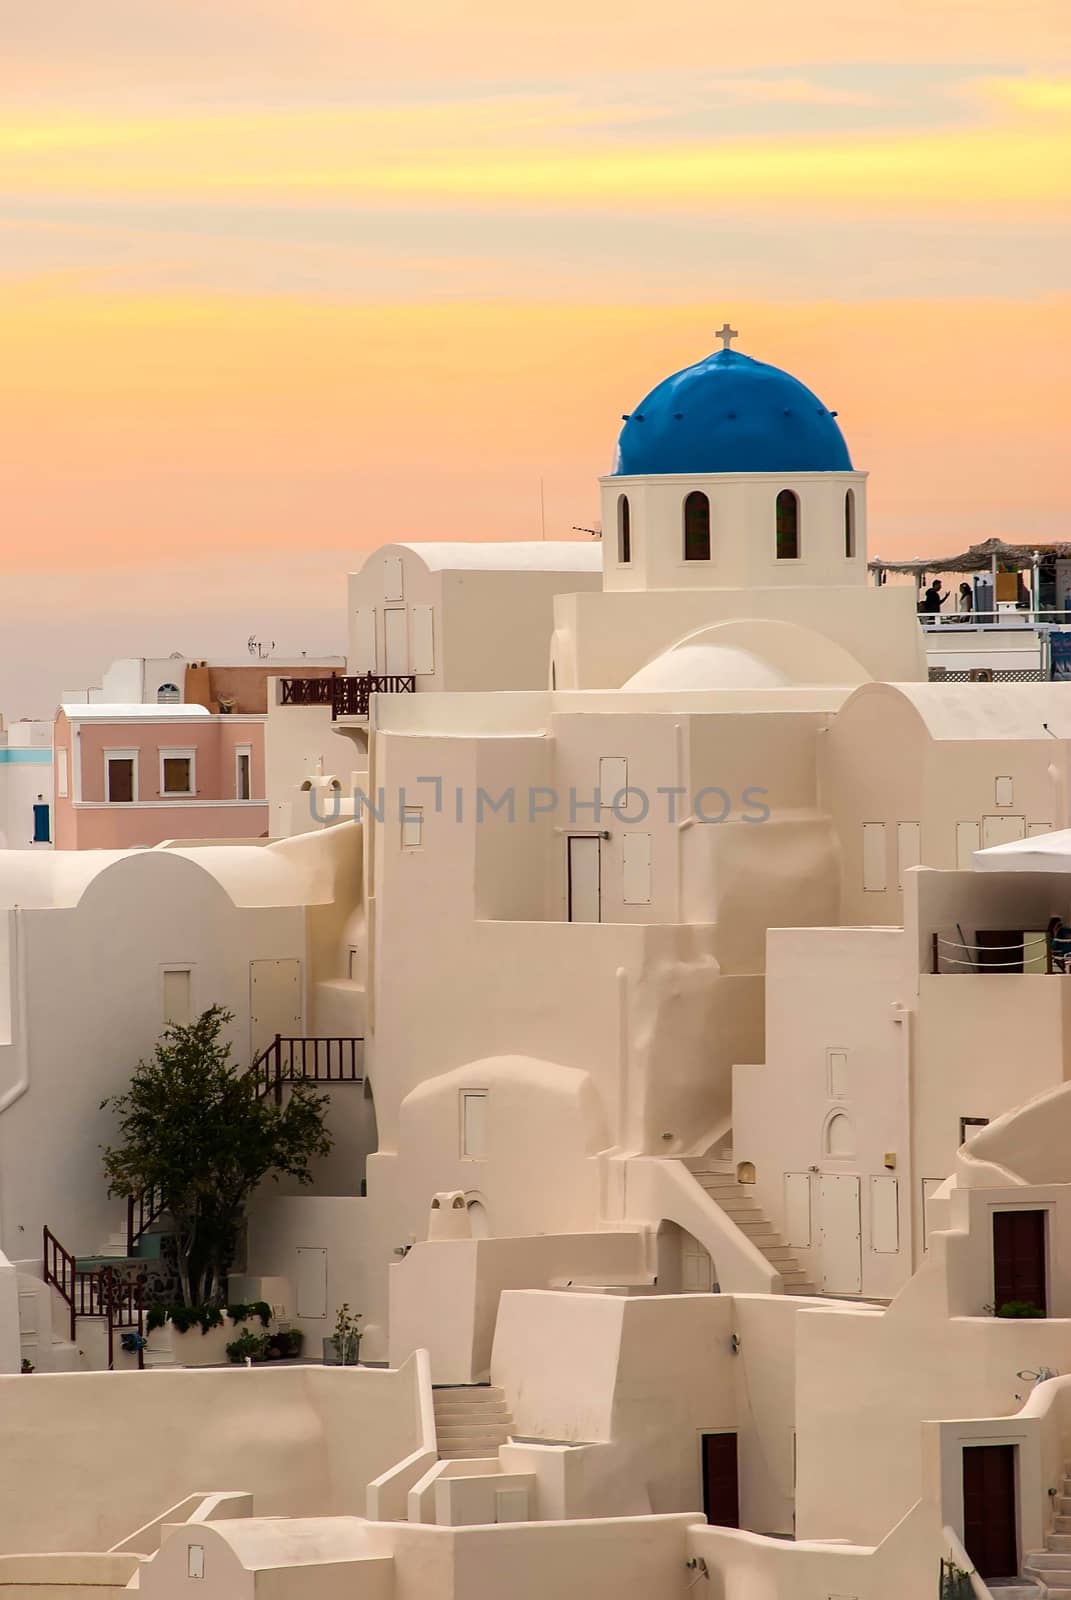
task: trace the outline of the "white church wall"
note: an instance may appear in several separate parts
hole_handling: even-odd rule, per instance
[[[846,650],[872,677],[889,681],[916,681],[926,677],[925,657],[913,591],[889,586],[883,588],[845,587],[837,590],[786,586],[743,589],[704,588],[570,594],[559,596],[554,605],[559,690],[618,688],[653,658],[696,630],[727,620],[757,618],[787,621],[825,636]]]
[[[635,586],[629,566],[638,565],[646,589],[751,588],[786,585],[860,586],[866,583],[866,474],[859,471],[785,474],[709,474],[603,478],[601,482],[606,591]],[[710,560],[684,559],[684,504],[692,492],[706,495],[710,508]],[[799,511],[799,557],[791,560],[777,559],[777,497],[784,489],[797,495]],[[632,563],[619,561],[616,536],[620,495],[629,496]],[[854,497],[855,533],[853,555],[846,555],[845,498],[850,489]]]

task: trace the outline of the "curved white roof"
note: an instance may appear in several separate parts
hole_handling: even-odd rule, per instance
[[[1071,739],[1071,684],[1053,682],[1001,683],[921,683],[865,684],[857,694],[896,694],[909,701],[934,740],[1036,740],[1048,737],[1045,725],[1057,739]],[[853,696],[844,709],[853,705],[858,696]]]
[[[602,548],[600,540],[582,541],[399,542],[370,553],[378,556],[391,549],[408,550],[417,556],[430,571],[457,570],[600,572],[602,568]]]
[[[867,680],[867,674],[858,661],[836,643],[810,629],[780,620],[739,618],[704,628],[686,636],[648,662],[622,685],[625,692],[647,692],[776,689],[832,685],[853,687]]]
[[[266,845],[169,846],[121,851],[62,851],[0,850],[0,908],[50,909],[76,907],[89,888],[111,870],[123,871],[156,870],[162,858],[179,860],[201,870],[218,884],[236,907],[292,907],[330,904],[334,897],[336,871],[346,853],[360,850],[360,824],[351,822]]]

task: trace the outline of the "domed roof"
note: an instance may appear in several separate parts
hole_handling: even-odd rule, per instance
[[[834,416],[810,389],[786,372],[726,348],[660,382],[625,421],[618,443],[614,475],[832,472],[853,470],[848,449]]]

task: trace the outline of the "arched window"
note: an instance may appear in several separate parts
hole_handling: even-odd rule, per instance
[[[844,514],[845,556],[849,559],[854,558],[856,553],[855,498],[854,489],[850,488],[846,491],[845,500]]]
[[[631,560],[631,522],[630,503],[627,495],[620,495],[617,504],[617,518],[618,560],[621,565],[629,564]]]
[[[799,526],[799,498],[793,491],[785,489],[778,493],[776,504],[776,555],[778,560],[792,560],[799,559],[800,549]]]
[[[710,505],[706,494],[694,490],[684,501],[684,559],[688,561],[709,561],[711,556],[711,532]]]
[[[855,1143],[853,1127],[848,1117],[843,1112],[834,1112],[827,1122],[825,1130],[825,1154],[831,1157],[849,1157],[855,1155]]]
[[[174,703],[179,702],[181,697],[179,688],[174,684],[169,682],[158,686],[157,697],[157,703]]]

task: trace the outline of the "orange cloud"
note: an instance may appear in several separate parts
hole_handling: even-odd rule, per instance
[[[1071,330],[1071,297],[1018,305],[1000,301],[650,307],[565,305],[329,306],[284,299],[88,296],[60,280],[17,289],[0,303],[4,371],[0,380],[0,485],[9,529],[3,558],[6,568],[169,564],[179,557],[208,571],[222,557],[334,547],[342,568],[356,550],[392,537],[531,537],[538,534],[538,485],[545,480],[549,532],[559,536],[597,514],[596,478],[609,462],[620,418],[664,374],[705,354],[720,317],[729,312],[747,351],[797,372],[837,409],[857,463],[871,471],[873,542],[880,553],[911,553],[989,532],[1029,538],[1051,530],[1064,500],[1065,357]]]

